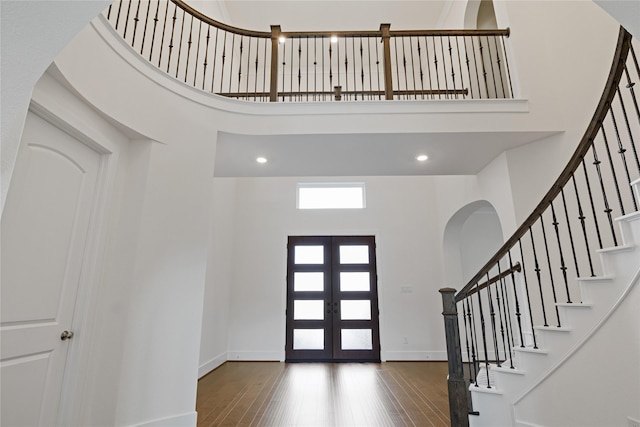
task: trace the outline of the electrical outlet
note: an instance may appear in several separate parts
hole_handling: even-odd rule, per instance
[[[635,419],[631,417],[628,417],[628,427],[640,427],[640,420]]]

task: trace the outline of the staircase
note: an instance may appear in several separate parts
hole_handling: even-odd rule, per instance
[[[517,346],[512,349],[514,368],[510,368],[510,361],[504,362],[501,367],[491,364],[487,373],[484,367],[478,375],[478,386],[470,385],[474,410],[480,415],[469,415],[469,425],[474,427],[529,426],[634,426],[640,411],[640,400],[636,401],[636,414],[628,413],[634,399],[640,399],[640,270],[640,211],[616,218],[623,240],[619,246],[598,250],[604,275],[578,279],[582,302],[557,304],[563,326],[534,326],[538,339],[538,349]],[[631,184],[640,198],[640,178]],[[483,384],[488,373],[491,388]]]
[[[538,426],[579,427],[640,426],[640,276],[640,148],[640,98],[636,93],[640,77],[640,64],[630,34],[621,28],[611,70],[596,111],[573,155],[560,175],[533,211],[496,253],[459,292],[451,288],[441,288],[449,364],[449,398],[452,426]]]

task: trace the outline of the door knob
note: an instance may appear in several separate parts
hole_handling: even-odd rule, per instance
[[[74,334],[73,332],[67,331],[66,330],[61,333],[60,339],[64,341],[73,338]]]

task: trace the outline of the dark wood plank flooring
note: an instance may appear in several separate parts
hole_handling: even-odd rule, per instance
[[[391,426],[450,426],[446,381],[447,371],[446,362],[397,362],[375,363],[298,363],[288,364],[277,362],[227,362],[200,380],[198,386],[197,410],[198,414],[198,427],[221,426],[295,426],[336,427],[349,426],[360,427]]]

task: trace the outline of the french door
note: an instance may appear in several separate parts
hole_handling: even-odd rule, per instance
[[[374,236],[290,236],[288,240],[286,336],[286,361],[380,361],[380,354],[376,262]]]

